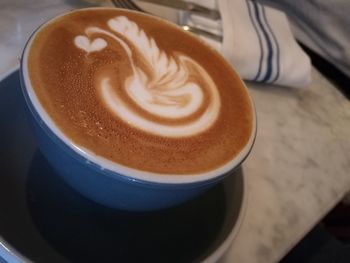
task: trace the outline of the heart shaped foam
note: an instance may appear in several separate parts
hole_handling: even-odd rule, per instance
[[[107,46],[107,42],[105,40],[101,38],[97,38],[91,41],[90,40],[88,37],[81,35],[75,37],[74,42],[77,47],[89,53],[90,52],[99,51],[103,49]]]

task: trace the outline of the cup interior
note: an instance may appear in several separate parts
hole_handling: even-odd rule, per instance
[[[204,173],[180,175],[178,174],[162,174],[144,171],[128,167],[109,160],[95,154],[90,150],[76,144],[62,132],[45,110],[43,106],[40,102],[33,88],[28,71],[28,56],[34,39],[39,32],[48,25],[66,14],[62,14],[41,25],[31,36],[25,46],[22,56],[20,70],[22,84],[22,88],[26,101],[35,120],[45,131],[48,135],[56,139],[58,145],[63,145],[72,156],[88,165],[112,176],[121,176],[132,180],[160,184],[191,184],[211,182],[219,179],[229,173],[241,164],[248,155],[253,145],[256,134],[256,116],[252,99],[249,96],[253,115],[252,131],[249,140],[243,149],[230,161],[218,168]],[[240,81],[248,93],[247,88],[242,80]],[[92,9],[107,9],[105,8],[89,8]],[[192,33],[184,32],[187,35]],[[74,12],[78,12],[81,10],[75,10]]]

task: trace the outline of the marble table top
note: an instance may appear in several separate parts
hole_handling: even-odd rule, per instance
[[[336,205],[350,189],[350,102],[317,71],[312,70],[313,82],[304,89],[297,89],[252,83],[247,83],[256,106],[258,121],[258,133],[255,147],[243,166],[248,185],[248,203],[245,216],[240,230],[231,247],[221,262],[277,262],[328,212]],[[30,33],[40,24],[59,13],[75,8],[92,5],[103,1],[53,0],[2,0],[0,4],[0,79],[18,64],[22,49]]]

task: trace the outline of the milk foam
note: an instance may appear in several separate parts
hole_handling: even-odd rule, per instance
[[[89,53],[91,52],[98,51],[102,50],[103,49],[107,46],[107,42],[103,39],[99,38],[97,38],[92,41],[90,41],[90,39],[85,36],[77,36],[74,40],[75,45]]]
[[[101,51],[107,46],[108,41],[113,41],[112,44],[120,45],[127,55],[133,74],[124,80],[124,86],[125,92],[133,102],[144,111],[153,116],[174,121],[179,120],[178,124],[160,122],[153,118],[149,118],[128,104],[115,91],[108,75],[102,77],[97,88],[105,104],[112,112],[126,123],[146,132],[167,137],[183,137],[196,135],[210,128],[216,120],[219,114],[221,102],[216,85],[204,68],[191,58],[180,53],[167,54],[159,48],[154,39],[148,36],[136,23],[131,21],[126,16],[118,16],[108,21],[109,31],[96,27],[87,27],[84,35],[75,36],[74,45],[88,53]],[[143,56],[143,61],[147,62],[148,74],[136,64],[132,49],[137,49],[139,55]],[[180,121],[195,114],[196,118],[184,123]],[[99,34],[99,38],[93,38],[93,34]],[[205,110],[198,111],[203,108],[205,102]]]

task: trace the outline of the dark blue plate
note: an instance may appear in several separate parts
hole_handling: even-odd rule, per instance
[[[237,171],[223,182],[200,196],[184,204],[157,212],[133,213],[110,209],[94,203],[81,196],[64,183],[54,172],[37,147],[35,139],[27,122],[24,108],[25,104],[20,89],[18,70],[0,82],[0,261],[17,262],[116,262],[190,262],[218,258],[228,247],[238,229],[244,204],[244,187],[242,170]]]

